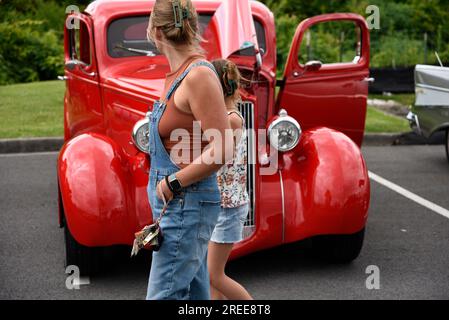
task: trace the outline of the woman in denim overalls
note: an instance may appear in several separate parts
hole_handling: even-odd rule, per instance
[[[151,166],[147,190],[154,221],[159,217],[164,206],[164,197],[168,202],[168,208],[160,223],[164,238],[161,248],[158,252],[153,252],[153,256],[146,299],[182,299],[203,300],[210,299],[207,254],[208,243],[220,212],[220,203],[221,197],[217,183],[216,172],[228,159],[226,155],[232,155],[233,142],[223,133],[230,128],[227,118],[220,83],[212,65],[203,60],[191,64],[173,81],[163,101],[155,101],[150,118],[150,126],[149,147]],[[182,102],[182,97],[189,96],[186,100],[196,120],[201,121],[202,130],[214,129],[219,132],[226,141],[220,141],[215,137],[209,141],[212,153],[224,155],[218,163],[201,162],[184,166],[180,165],[170,157],[160,133],[163,116],[167,110],[174,107],[175,93],[179,93],[177,100]],[[156,0],[149,26],[149,36],[161,52],[167,56],[173,71],[188,63],[196,49],[188,39],[197,36],[190,34],[192,30],[196,32],[197,16],[190,0]],[[176,190],[171,179],[175,179],[182,188]],[[167,119],[173,122],[178,119]]]

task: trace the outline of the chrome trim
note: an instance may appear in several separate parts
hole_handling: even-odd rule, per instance
[[[412,112],[410,111],[407,115],[406,117],[409,122],[413,122],[414,124],[415,120],[416,115]]]
[[[256,55],[256,68],[259,69],[261,68],[263,64],[263,60],[261,52],[259,51]]]
[[[279,112],[279,118],[273,121],[270,125],[268,129],[268,136],[270,143],[275,149],[281,152],[287,152],[293,150],[298,144],[300,140],[301,134],[302,136],[302,131],[301,127],[297,121],[293,118],[289,116],[288,115],[287,111],[283,109],[282,108]],[[286,121],[284,122],[289,122],[294,125],[298,129],[299,133],[297,138],[294,144],[290,148],[283,150],[279,150],[276,145],[275,147],[272,143],[271,140],[271,134],[274,127],[280,123]]]
[[[238,104],[238,108],[240,112],[245,120],[245,124],[247,129],[247,153],[248,157],[247,162],[247,190],[250,200],[249,211],[247,219],[245,223],[244,234],[244,238],[251,236],[254,231],[255,227],[256,198],[256,192],[255,188],[256,184],[256,143],[254,131],[255,129],[254,106],[253,102],[243,101]]]
[[[371,83],[374,83],[375,82],[375,78],[369,77],[365,78],[364,77],[363,82]]]
[[[74,59],[72,59],[65,63],[65,67],[69,70],[72,71],[77,67],[81,72],[90,77],[95,77],[97,73],[93,72],[88,72],[83,68],[89,67],[92,65],[88,65],[82,61]]]
[[[132,141],[137,148],[142,152],[148,154],[149,154],[149,151],[145,149],[137,143],[137,134],[138,130],[142,128],[144,126],[149,126],[149,121],[150,121],[149,117],[151,113],[149,113],[151,112],[147,113],[145,118],[141,120],[140,120],[134,125],[131,136],[132,136]]]
[[[414,131],[415,129],[417,134],[422,135],[422,132],[420,127],[419,120],[417,115],[410,111],[407,115],[406,117],[407,119],[410,123],[410,126]]]
[[[448,93],[449,91],[449,89],[440,87],[418,83],[417,85],[416,83],[416,87],[419,88],[431,89],[432,90],[444,92]]]
[[[322,68],[323,64],[321,61],[317,60],[310,60],[312,61],[308,61],[305,65],[305,69],[307,70],[311,69],[314,70],[318,70]]]
[[[283,171],[279,170],[280,182],[281,192],[282,202],[281,200],[282,206],[282,243],[286,242],[285,241],[285,197],[282,172]]]

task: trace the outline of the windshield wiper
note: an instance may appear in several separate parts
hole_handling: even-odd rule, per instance
[[[116,45],[115,48],[121,49],[129,52],[136,53],[143,55],[145,55],[149,57],[153,57],[157,55],[152,51],[144,50],[133,48],[129,48],[122,45]]]

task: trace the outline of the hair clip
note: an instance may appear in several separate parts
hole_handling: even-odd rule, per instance
[[[191,18],[191,14],[190,10],[189,10],[186,8],[182,8],[183,16],[182,14],[183,19],[189,19]]]
[[[183,29],[183,25],[182,21],[185,19],[189,19],[191,16],[189,9],[183,8],[179,0],[176,0],[172,2],[173,11],[174,13],[175,27]]]

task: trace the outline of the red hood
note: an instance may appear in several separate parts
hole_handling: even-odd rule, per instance
[[[118,88],[125,89],[142,96],[146,98],[155,99],[159,98],[164,88],[166,73],[170,72],[169,66],[164,57],[161,57],[157,60],[143,60],[139,57],[133,61],[127,60],[109,67],[102,75],[103,81],[106,85],[111,85]]]
[[[205,32],[205,36],[209,39],[215,39],[216,43],[208,43],[204,45],[209,54],[210,59],[220,58],[227,59],[234,53],[239,50],[252,45],[257,49],[258,45],[256,32],[252,14],[251,6],[249,0],[225,0],[219,7],[215,13],[208,27]]]

